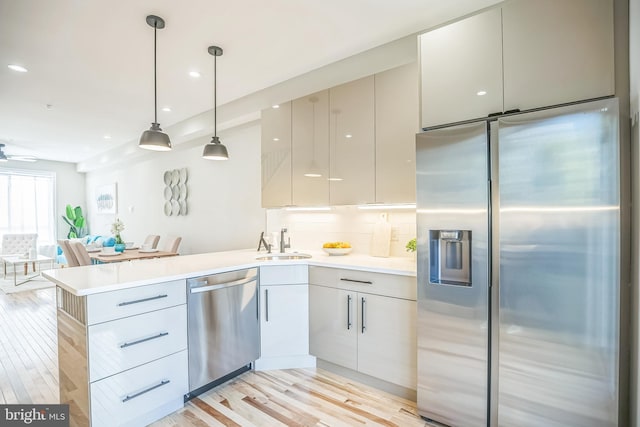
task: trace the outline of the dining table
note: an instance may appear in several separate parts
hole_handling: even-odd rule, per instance
[[[145,259],[158,258],[177,256],[180,255],[176,252],[170,252],[157,250],[155,251],[146,251],[139,249],[125,249],[123,252],[114,254],[110,253],[105,254],[103,251],[94,252],[90,252],[89,255],[93,263],[107,263],[128,261]]]

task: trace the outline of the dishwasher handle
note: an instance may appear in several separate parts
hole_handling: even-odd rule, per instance
[[[218,284],[206,286],[191,288],[189,293],[193,294],[211,291],[230,287],[244,285],[253,282],[257,281],[257,276],[251,276],[253,277],[239,279],[234,281]],[[195,281],[194,284],[202,283]]]

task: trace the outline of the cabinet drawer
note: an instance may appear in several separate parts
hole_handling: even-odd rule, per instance
[[[162,283],[91,295],[87,296],[87,309],[88,317],[87,324],[90,325],[111,320],[139,314],[186,303],[186,285],[184,279]]]
[[[289,266],[272,266],[260,267],[260,286],[269,285],[305,284],[308,283],[308,267],[305,265]]]
[[[187,348],[187,331],[186,304],[90,326],[88,330],[90,383],[103,378],[165,356],[178,352]]]
[[[416,278],[409,276],[369,272],[365,271],[311,266],[309,269],[309,283],[315,285],[319,285],[355,291],[412,300],[416,300]]]
[[[92,427],[135,426],[147,425],[156,420],[183,407],[183,396],[188,392],[187,369],[187,350],[160,359],[91,384],[91,411]]]

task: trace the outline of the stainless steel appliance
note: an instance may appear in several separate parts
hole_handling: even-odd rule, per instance
[[[417,135],[418,317],[418,411],[424,417],[454,427],[501,426],[508,427],[606,427],[618,424],[619,366],[620,225],[618,111],[617,98],[495,118],[427,131]]]
[[[257,288],[257,269],[253,268],[188,279],[187,283],[188,293],[188,339],[189,361],[189,393],[186,398],[192,397],[220,383],[233,376],[250,369],[251,364],[260,357],[260,337]]]

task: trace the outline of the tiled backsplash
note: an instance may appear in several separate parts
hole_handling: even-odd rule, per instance
[[[415,210],[395,210],[383,211],[361,210],[354,206],[333,207],[330,211],[287,211],[283,209],[266,209],[266,225],[267,235],[280,230],[283,226],[288,228],[292,249],[321,250],[323,242],[334,241],[347,241],[353,246],[353,253],[370,254],[373,234],[375,224],[381,220],[381,213],[387,213],[387,221],[392,225],[390,256],[412,256],[405,249],[406,243],[416,235],[416,215]]]

